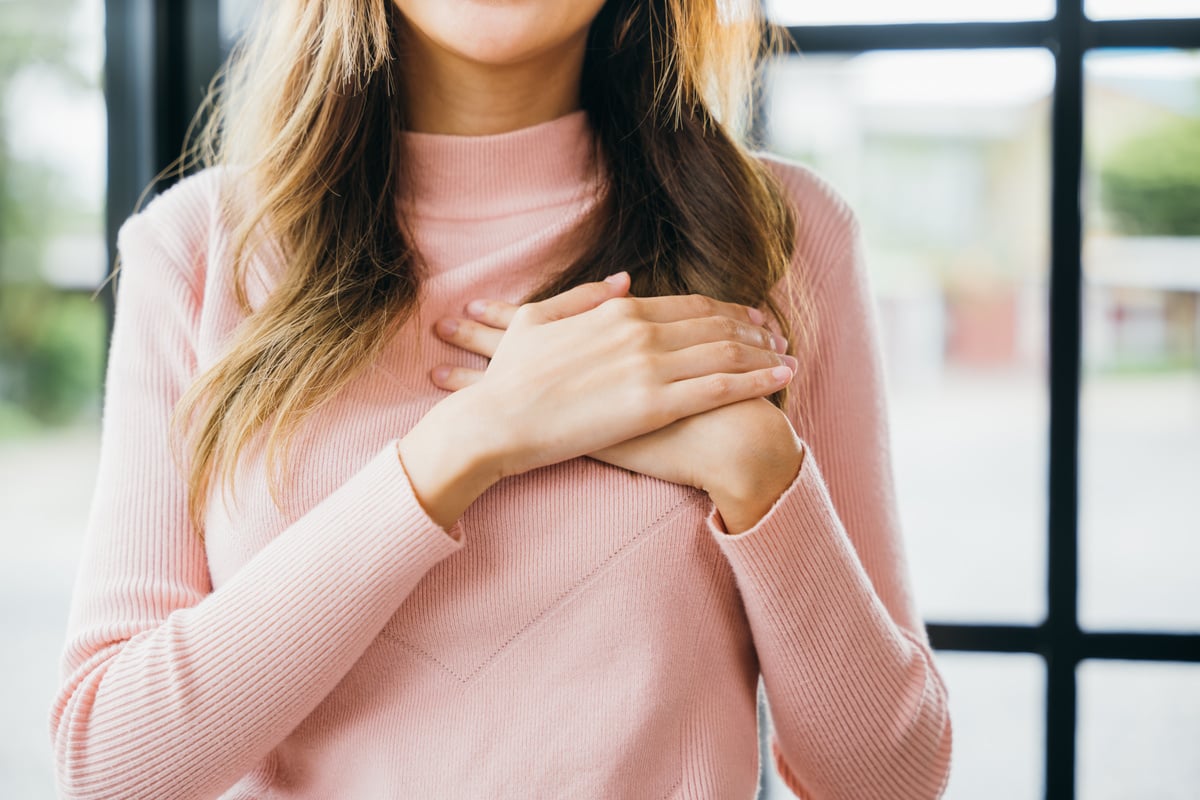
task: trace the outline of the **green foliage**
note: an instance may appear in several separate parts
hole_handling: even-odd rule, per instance
[[[29,110],[15,107],[9,89],[27,69],[50,75],[61,84],[83,91],[95,88],[95,78],[82,73],[72,57],[73,35],[67,23],[78,4],[77,0],[0,0],[0,175],[0,439],[31,432],[42,426],[70,422],[99,396],[106,337],[103,305],[85,295],[66,295],[41,281],[39,266],[48,242],[57,235],[73,235],[96,227],[95,213],[80,207],[67,190],[72,177],[55,164],[15,158],[9,147],[5,119]]]
[[[42,430],[42,426],[21,407],[0,399],[0,441],[10,440],[34,435]]]
[[[1200,119],[1179,119],[1130,139],[1115,150],[1100,167],[1100,201],[1119,232],[1132,235],[1185,236],[1200,236]]]
[[[4,284],[0,293],[0,405],[8,407],[0,413],[8,424],[1,427],[13,427],[16,421],[32,420],[44,424],[61,424],[73,421],[99,393],[106,342],[106,329],[103,306],[88,295],[66,295],[41,283]]]

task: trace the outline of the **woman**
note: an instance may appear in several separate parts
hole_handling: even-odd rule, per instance
[[[802,798],[929,798],[943,791],[952,739],[944,686],[911,595],[894,501],[877,335],[855,221],[845,202],[806,168],[738,145],[747,78],[763,33],[754,1],[658,0],[471,2],[464,0],[293,0],[270,4],[232,67],[206,135],[206,164],[126,221],[119,238],[122,277],[108,368],[100,467],[51,723],[61,791],[69,797],[752,798],[757,780],[756,686],[761,671],[772,716],[771,752],[784,779]]]

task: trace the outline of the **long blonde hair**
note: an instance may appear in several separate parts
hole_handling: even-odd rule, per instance
[[[252,438],[266,432],[269,489],[275,504],[289,442],[303,420],[331,399],[380,352],[388,332],[410,316],[417,301],[422,266],[394,202],[405,177],[400,131],[405,129],[405,87],[399,57],[405,21],[392,0],[284,0],[263,4],[255,22],[214,79],[185,153],[188,165],[224,165],[235,177],[222,201],[230,227],[236,298],[247,316],[219,358],[196,378],[172,412],[173,452],[188,476],[190,517],[201,538],[209,488],[220,475],[229,489],[239,455]],[[733,302],[767,306],[791,341],[791,326],[767,292],[787,274],[795,243],[795,213],[773,175],[743,145],[760,58],[780,51],[780,37],[761,18],[758,0],[608,0],[590,27],[580,96],[609,170],[607,190],[582,232],[588,243],[583,255],[525,299],[538,300],[625,268],[632,276],[631,294],[642,296],[697,292]],[[247,264],[261,248],[275,249],[283,266],[278,284],[253,314],[246,291]],[[770,398],[782,407],[787,397],[784,389]]]

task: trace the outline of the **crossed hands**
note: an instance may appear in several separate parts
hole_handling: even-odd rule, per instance
[[[445,317],[434,326],[442,340],[492,360],[484,371],[441,364],[430,370],[434,384],[450,392],[480,390],[493,381],[497,400],[522,398],[520,405],[593,408],[597,448],[578,440],[575,449],[607,464],[707,491],[730,534],[752,527],[796,477],[805,451],[785,414],[765,398],[791,380],[797,368],[797,359],[784,353],[787,342],[762,326],[764,318],[760,310],[696,295],[641,298],[628,296],[629,276],[623,271],[603,282],[585,284],[537,304],[518,306],[491,298],[468,302],[463,317]],[[641,404],[641,427],[625,425],[630,434],[623,438],[619,429],[631,413],[606,413],[613,404]],[[544,451],[523,457],[517,452],[510,474],[561,459],[548,457]],[[528,313],[537,305],[543,313]]]

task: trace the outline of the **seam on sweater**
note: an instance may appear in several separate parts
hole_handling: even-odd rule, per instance
[[[674,782],[661,797],[660,800],[668,800],[673,794],[674,796],[682,783],[683,778],[682,771],[682,764],[680,764],[681,773],[676,778]]]
[[[671,792],[679,788],[685,775],[690,774],[685,758],[690,749],[686,745],[690,743],[694,746],[690,752],[697,752],[695,746],[699,744],[700,736],[689,736],[689,731],[698,730],[696,718],[699,714],[700,705],[697,700],[701,693],[702,684],[698,677],[697,667],[701,647],[715,620],[714,607],[720,605],[719,592],[721,573],[733,571],[715,542],[709,539],[704,546],[712,548],[711,561],[705,575],[712,594],[705,599],[690,649],[687,675],[690,683],[685,695],[685,707],[687,711],[680,722],[677,738],[680,775]]]
[[[698,492],[680,500],[638,531],[559,594],[496,648],[468,673],[464,674],[451,667],[432,653],[402,636],[385,630],[380,633],[380,637],[395,642],[416,655],[424,658],[440,668],[460,683],[465,685],[484,672],[512,644],[563,605],[581,589],[593,582],[601,574],[620,556],[632,549],[634,545],[647,540],[646,534],[661,527],[683,509],[698,503],[698,498],[707,497],[704,493]]]

